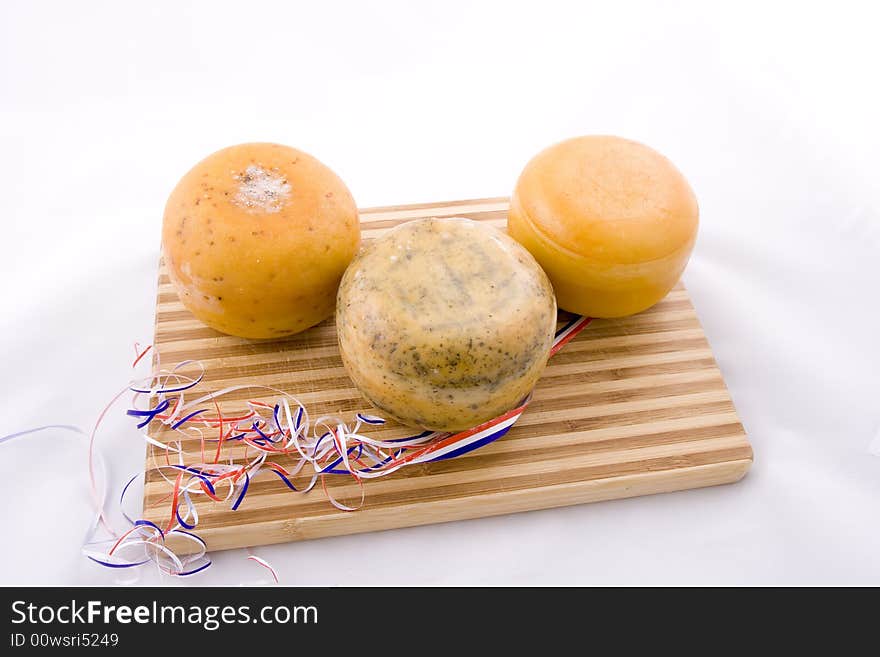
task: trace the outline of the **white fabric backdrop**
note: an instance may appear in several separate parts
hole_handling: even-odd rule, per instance
[[[0,434],[55,421],[89,427],[99,409],[129,379],[133,342],[151,340],[160,225],[165,198],[179,177],[198,159],[224,145],[257,139],[287,143],[314,153],[342,175],[361,206],[507,195],[526,160],[543,146],[576,133],[615,133],[646,142],[670,157],[689,178],[701,202],[701,233],[685,279],[755,449],[756,461],[746,480],[734,486],[257,549],[287,584],[880,584],[880,459],[868,452],[880,425],[880,312],[880,252],[878,48],[870,4],[684,3],[276,2],[4,2],[0,7],[0,299]],[[156,572],[109,573],[81,558],[77,547],[90,515],[83,440],[56,432],[0,445],[0,584],[159,582]],[[101,440],[114,490],[142,465],[143,447],[126,418],[114,416]],[[266,572],[236,551],[216,555],[216,566],[190,584],[236,584],[268,581]]]

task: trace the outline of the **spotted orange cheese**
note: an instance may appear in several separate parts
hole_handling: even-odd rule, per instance
[[[302,331],[332,315],[336,291],[343,272],[359,248],[360,230],[356,205],[347,187],[327,166],[302,151],[272,143],[251,143],[229,147],[212,154],[194,166],[178,183],[167,202],[163,225],[163,249],[168,272],[182,303],[201,321],[222,332],[246,338],[277,338]]]
[[[498,230],[465,218],[415,220],[397,227],[367,245],[346,271],[339,289],[336,316],[340,352],[347,371],[363,395],[386,414],[408,425],[439,431],[470,429],[513,408],[529,394],[545,367],[556,326],[556,305],[548,278],[525,249]]]
[[[549,276],[562,309],[594,317],[618,317],[640,312],[662,299],[678,281],[694,246],[698,225],[698,202],[684,177],[666,157],[640,143],[612,136],[586,136],[563,141],[542,151],[527,164],[516,185],[508,217],[508,232],[531,252]]]

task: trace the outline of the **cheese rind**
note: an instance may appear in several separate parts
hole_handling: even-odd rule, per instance
[[[344,274],[338,293],[336,320],[342,361],[356,386],[375,406],[404,424],[442,432],[468,429],[512,409],[527,396],[544,369],[556,326],[556,305],[552,287],[543,271],[525,249],[501,232],[469,219],[423,219],[399,226],[366,246]]]
[[[682,274],[696,240],[699,213],[696,198],[684,177],[667,158],[642,144],[616,137],[590,136],[571,139],[545,149],[528,163],[517,182],[508,217],[508,232],[530,251],[551,278],[560,308],[592,317],[619,317],[639,312],[655,304],[669,292]]]
[[[339,279],[359,248],[360,229],[355,202],[343,182],[326,166],[305,152],[277,144],[255,143],[229,147],[207,157],[188,172],[171,193],[165,208],[162,239],[165,262],[181,302],[200,320],[219,331],[246,338],[278,338],[302,331],[332,315]]]

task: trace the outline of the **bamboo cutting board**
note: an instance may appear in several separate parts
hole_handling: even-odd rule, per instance
[[[731,483],[743,477],[752,463],[752,451],[685,288],[680,283],[660,304],[634,317],[595,321],[551,359],[526,412],[504,438],[461,457],[434,463],[413,465],[384,478],[365,481],[365,505],[356,512],[343,512],[331,506],[320,487],[306,494],[293,494],[275,477],[264,476],[253,482],[238,511],[205,498],[197,502],[200,519],[196,531],[213,550],[266,544],[456,520]],[[202,361],[207,375],[197,389],[202,394],[245,382],[274,386],[298,397],[313,417],[328,412],[350,419],[357,411],[374,413],[348,380],[338,353],[332,319],[301,334],[278,341],[254,341],[225,336],[201,324],[181,305],[165,271],[160,267],[154,348],[164,368],[190,358]],[[364,239],[375,238],[400,222],[424,217],[463,216],[505,228],[507,199],[500,198],[435,204],[375,208],[361,212]],[[168,486],[153,467],[160,450],[148,444],[143,516],[160,524],[169,518]],[[333,495],[342,501],[360,499],[359,489],[349,476],[327,476]],[[275,400],[243,391],[223,397],[222,412],[239,410],[247,399]],[[410,435],[412,431],[391,424],[368,431],[376,439]],[[184,445],[187,464],[200,461],[198,441]],[[224,446],[224,456],[242,457],[240,443]],[[162,442],[180,437],[164,430],[153,437]]]

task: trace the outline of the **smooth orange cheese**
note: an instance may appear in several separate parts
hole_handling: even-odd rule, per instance
[[[222,332],[246,338],[276,338],[300,332],[332,315],[336,291],[343,273],[359,248],[360,230],[356,205],[348,189],[334,172],[310,155],[292,148],[272,143],[252,143],[228,147],[205,158],[183,177],[168,198],[163,223],[163,250],[169,274],[183,304],[201,321]]]
[[[692,251],[698,228],[698,204],[685,178],[668,159],[643,144],[613,136],[586,136],[567,140],[543,150],[527,164],[517,183],[512,199],[508,220],[508,233],[525,246],[543,267],[555,288],[559,308],[594,317],[619,317],[643,311],[663,298],[678,281]]]

